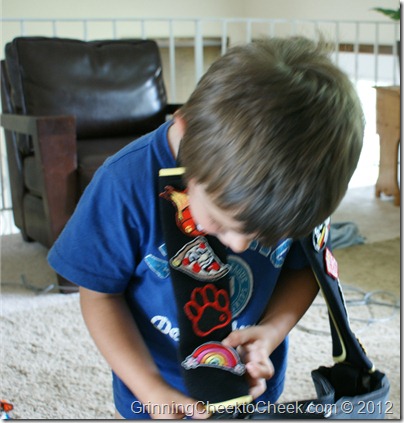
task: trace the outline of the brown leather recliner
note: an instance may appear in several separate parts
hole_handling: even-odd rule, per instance
[[[167,114],[172,114],[178,105],[168,105],[163,79],[159,50],[155,41],[132,39],[89,41],[41,37],[19,37],[6,45],[5,60],[1,62],[2,108],[1,123],[5,131],[14,220],[25,241],[36,241],[49,248],[54,242],[70,217],[83,191],[90,181],[94,173],[106,158],[140,136],[156,128],[165,121]]]

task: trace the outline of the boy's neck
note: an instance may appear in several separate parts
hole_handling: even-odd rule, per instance
[[[177,158],[180,144],[182,138],[184,133],[184,122],[182,118],[176,115],[174,117],[174,123],[170,127],[167,134],[169,147],[172,154],[175,159]]]

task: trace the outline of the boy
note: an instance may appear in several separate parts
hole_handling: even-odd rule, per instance
[[[171,284],[167,252],[160,221],[158,176],[160,169],[184,166],[190,214],[198,231],[215,237],[226,247],[233,286],[231,300],[233,331],[221,341],[224,347],[239,348],[250,384],[249,394],[256,400],[274,403],[282,392],[286,367],[287,335],[311,304],[318,290],[314,277],[295,239],[305,236],[332,214],[343,197],[360,155],[363,135],[363,116],[359,101],[349,80],[330,60],[322,46],[301,37],[286,39],[269,39],[234,48],[212,65],[186,103],[171,120],[152,133],[134,142],[106,161],[98,171],[81,199],[73,216],[49,254],[49,262],[58,273],[80,286],[80,297],[83,317],[95,342],[113,370],[114,399],[118,415],[128,418],[179,418],[191,414],[204,419],[209,416],[202,404],[190,395],[182,379],[177,353],[180,338],[174,292]],[[192,309],[188,306],[188,315],[192,319]]]

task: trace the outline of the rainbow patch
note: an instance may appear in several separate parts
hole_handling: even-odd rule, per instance
[[[182,363],[182,366],[187,370],[194,369],[198,367],[211,367],[229,371],[240,376],[245,373],[245,365],[242,364],[239,356],[235,349],[223,345],[219,342],[209,342],[203,344],[194,350],[192,354],[187,357]]]

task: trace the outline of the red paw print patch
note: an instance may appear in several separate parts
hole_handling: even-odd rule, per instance
[[[231,321],[230,299],[226,290],[222,289],[217,289],[213,284],[209,284],[201,288],[195,288],[191,295],[191,299],[185,304],[184,309],[187,316],[191,321],[193,330],[195,334],[201,337],[207,336],[214,331],[228,325]]]

